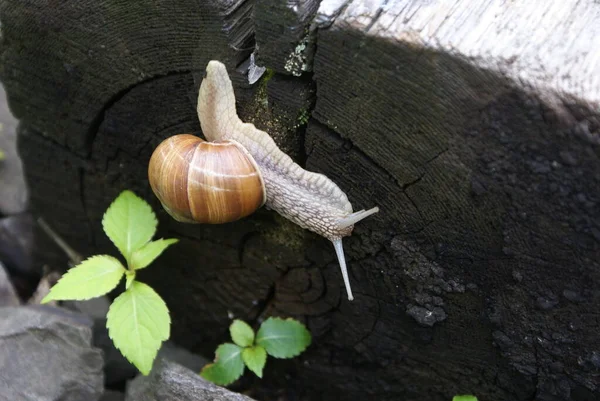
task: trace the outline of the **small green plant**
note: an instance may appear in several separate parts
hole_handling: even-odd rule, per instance
[[[5,158],[5,154],[2,150],[1,148],[0,151],[0,161],[4,160]]]
[[[161,344],[169,338],[171,321],[166,304],[158,294],[149,286],[136,280],[136,272],[146,267],[153,261],[168,247],[178,241],[177,239],[161,239],[152,241],[157,225],[157,219],[150,206],[143,200],[130,191],[123,191],[113,202],[104,214],[102,222],[103,230],[125,259],[127,268],[117,259],[108,255],[99,255],[93,256],[67,271],[42,301],[43,304],[53,300],[85,300],[104,295],[114,289],[125,275],[125,291],[114,300],[109,309],[107,316],[107,326],[110,337],[121,353],[145,375],[149,373]]]
[[[264,321],[255,336],[254,330],[245,322],[238,320],[234,320],[230,327],[230,332],[233,343],[222,344],[217,348],[215,362],[205,366],[200,373],[202,377],[214,383],[221,385],[227,385],[238,379],[243,373],[246,366],[259,377],[262,378],[263,369],[266,363],[267,354],[277,358],[292,358],[303,352],[311,344],[311,335],[304,325],[293,319],[270,318]]]
[[[294,127],[294,128],[298,128],[307,124],[310,118],[310,112],[308,109],[302,108],[304,109],[301,109],[298,115],[296,123]]]
[[[478,401],[477,397],[476,397],[472,395],[457,395],[453,397],[453,401]]]

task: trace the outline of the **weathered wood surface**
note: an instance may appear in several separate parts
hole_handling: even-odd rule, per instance
[[[2,188],[2,194],[0,197],[0,216],[8,216],[20,213],[27,209],[27,190],[21,162],[16,150],[16,130],[18,122],[9,111],[6,99],[4,88],[0,85],[0,155],[0,188]]]
[[[358,225],[346,244],[356,301],[347,303],[330,243],[265,210],[237,223],[220,226],[179,225],[160,212],[160,235],[181,237],[181,243],[140,276],[163,295],[172,311],[174,340],[209,355],[226,336],[231,315],[252,321],[274,313],[304,319],[314,336],[314,345],[299,360],[269,363],[265,381],[251,385],[257,398],[274,398],[278,387],[292,399],[448,400],[456,393],[472,392],[487,400],[593,400],[599,398],[600,170],[599,52],[600,5],[595,2],[407,1],[322,1],[311,22],[308,2],[289,2],[289,10],[305,13],[280,15],[265,23],[269,10],[281,10],[285,3],[257,1],[253,15],[251,2],[143,1],[122,3],[85,0],[55,4],[6,0],[0,4],[2,30],[1,73],[13,111],[21,120],[20,147],[35,209],[79,249],[86,252],[115,252],[99,229],[102,213],[121,189],[131,188],[158,207],[146,180],[146,163],[159,140],[179,132],[199,132],[194,103],[204,67],[209,59],[224,60],[232,73],[241,116],[267,130],[293,157],[309,169],[325,173],[346,190],[356,209],[378,204],[381,214]],[[307,32],[312,43],[298,60],[315,60],[301,77],[291,77],[275,44],[293,52],[306,38],[297,32]],[[253,51],[257,41],[256,59],[277,74],[250,86],[240,66]],[[310,111],[308,126],[301,124]]]
[[[256,49],[259,64],[265,65],[281,74],[300,76],[305,72],[311,70],[314,51],[314,41],[315,25],[313,21],[320,4],[319,0],[303,0],[281,1],[257,0],[254,13]]]

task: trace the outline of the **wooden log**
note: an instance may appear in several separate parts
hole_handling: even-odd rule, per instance
[[[310,399],[449,400],[454,394],[470,392],[488,400],[590,400],[598,398],[598,335],[600,228],[600,130],[598,36],[600,6],[592,1],[569,2],[431,1],[347,2],[323,0],[309,29],[315,34],[314,75],[286,77],[284,55],[304,38],[285,31],[278,37],[265,27],[266,10],[282,10],[283,3],[258,2],[254,17],[251,2],[141,2],[79,1],[52,7],[7,0],[0,4],[2,75],[13,111],[22,122],[19,140],[33,205],[59,233],[85,253],[115,252],[99,228],[103,211],[122,189],[132,189],[160,209],[147,184],[146,167],[152,150],[163,138],[180,132],[200,132],[194,110],[197,91],[207,60],[224,60],[232,74],[241,116],[269,131],[283,148],[308,169],[325,173],[345,190],[356,209],[377,204],[382,213],[358,225],[345,245],[356,301],[347,303],[330,243],[263,209],[241,222],[220,226],[193,226],[176,223],[160,210],[160,235],[183,239],[140,277],[164,296],[173,316],[173,340],[211,357],[217,343],[227,340],[230,315],[254,322],[268,315],[293,316],[306,322],[314,337],[312,348],[298,360],[270,363],[263,382],[248,383],[257,399],[274,399],[280,392]],[[241,65],[251,52],[254,28],[257,34],[257,62],[276,72],[251,86]],[[290,21],[290,28],[308,23],[303,14],[287,14],[274,16],[274,22]],[[277,53],[277,38],[285,38],[285,52]]]
[[[310,70],[312,66],[312,57],[314,53],[314,37],[313,20],[317,12],[320,2],[313,0],[274,1],[264,0],[257,0],[255,4],[254,18],[256,35],[257,63],[261,65],[266,65],[279,73],[300,76],[305,72]]]
[[[371,286],[365,294],[379,300],[375,323],[355,324],[363,330],[359,340],[339,336],[354,361],[364,358],[372,363],[364,381],[394,383],[403,373],[426,370],[425,379],[397,392],[397,398],[422,399],[422,394],[477,387],[476,393],[491,399],[592,399],[599,389],[574,355],[595,355],[589,344],[598,344],[586,318],[588,308],[597,306],[598,260],[599,250],[598,209],[600,197],[599,160],[598,58],[590,46],[598,41],[598,5],[590,3],[543,3],[456,2],[449,10],[444,2],[397,1],[384,4],[358,2],[316,17],[331,27],[319,30],[314,76],[318,91],[313,117],[321,123],[309,125],[306,142],[315,152],[309,153],[308,167],[324,169],[333,153],[339,161],[333,167],[354,200],[363,196],[377,200],[384,213],[379,216],[383,246],[375,252],[376,258],[360,254],[380,266],[394,266],[375,278],[376,269],[365,263],[358,266]],[[399,313],[409,315],[422,325],[436,327],[424,336],[425,345],[413,342],[420,337],[401,326]],[[334,369],[324,356],[310,365],[325,367],[320,373],[345,387],[348,373]],[[474,371],[478,377],[498,378],[492,387],[468,383]],[[407,345],[400,352],[380,349],[393,336],[393,344]],[[574,26],[582,28],[581,36],[571,33]],[[357,176],[370,177],[357,185]],[[483,359],[497,362],[479,366]],[[537,26],[535,35],[527,32]]]
[[[20,159],[17,153],[16,146],[16,129],[18,122],[9,111],[6,99],[4,88],[0,84],[0,188],[2,188],[2,196],[0,196],[0,216],[8,216],[21,213],[27,209],[27,190]]]

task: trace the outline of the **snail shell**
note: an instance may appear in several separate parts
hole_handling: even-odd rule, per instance
[[[266,200],[265,187],[261,173],[253,157],[235,140],[208,142],[189,134],[181,134],[166,139],[156,149],[152,155],[149,163],[148,174],[151,187],[165,209],[172,217],[181,222],[219,224],[235,221],[249,215],[264,204]]]

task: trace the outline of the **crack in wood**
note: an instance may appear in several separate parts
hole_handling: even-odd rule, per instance
[[[84,140],[85,147],[84,151],[88,160],[91,156],[93,143],[104,120],[106,113],[116,104],[128,94],[137,87],[166,77],[180,75],[186,75],[191,73],[191,70],[185,69],[186,70],[169,71],[151,76],[142,80],[135,82],[112,95],[105,103],[101,109],[92,120]]]
[[[86,223],[88,230],[88,240],[94,248],[96,245],[95,235],[92,223],[90,218],[89,213],[86,202],[85,193],[85,172],[83,168],[78,168],[79,184],[79,196],[80,194],[79,200],[81,204],[84,214],[86,217]]]
[[[254,237],[260,233],[257,231],[252,231],[247,233],[242,237],[238,246],[238,258],[240,266],[244,267],[244,265],[243,261],[247,243]]]
[[[276,285],[274,282],[269,288],[267,294],[263,300],[259,302],[258,310],[256,314],[255,318],[251,319],[249,324],[257,331],[260,325],[264,320],[266,316],[270,313],[274,306],[276,299]]]

